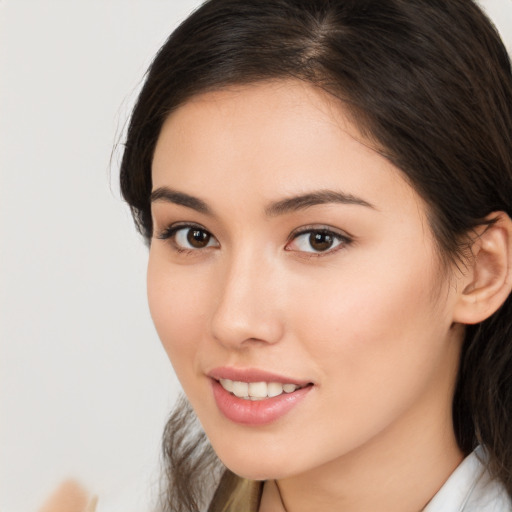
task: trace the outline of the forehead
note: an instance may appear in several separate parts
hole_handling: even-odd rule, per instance
[[[299,81],[276,81],[228,88],[195,96],[170,115],[164,124],[155,151],[153,165],[153,189],[164,186],[184,188],[183,192],[198,191],[199,195],[214,196],[221,191],[223,198],[229,197],[234,200],[243,196],[248,186],[252,192],[251,196],[273,201],[277,197],[307,192],[311,189],[340,189],[348,193],[374,199],[367,201],[376,204],[384,197],[390,202],[399,198],[418,203],[419,197],[403,178],[402,173],[377,151],[350,120],[350,115],[339,101],[316,87]]]

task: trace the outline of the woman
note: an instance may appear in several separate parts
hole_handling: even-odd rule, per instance
[[[207,439],[184,402],[170,418],[164,442],[170,483],[165,510],[199,510],[207,501],[211,511],[437,511],[512,510],[512,269],[512,80],[509,58],[494,28],[471,0],[209,0],[171,35],[153,62],[130,121],[121,171],[122,191],[150,248],[148,275],[149,304],[156,328]]]

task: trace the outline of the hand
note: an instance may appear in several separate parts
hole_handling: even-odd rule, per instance
[[[94,512],[96,508],[97,497],[91,497],[80,484],[73,480],[69,480],[62,483],[56,490],[47,500],[38,512]]]

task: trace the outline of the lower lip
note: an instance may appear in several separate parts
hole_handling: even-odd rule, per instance
[[[284,393],[276,397],[253,401],[236,397],[222,387],[218,381],[212,379],[213,394],[218,407],[223,415],[230,420],[236,423],[252,426],[269,424],[277,420],[286,414],[303,400],[312,388],[311,385],[299,389],[291,393]]]

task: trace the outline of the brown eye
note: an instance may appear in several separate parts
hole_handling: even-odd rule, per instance
[[[341,234],[329,229],[307,229],[295,235],[291,241],[286,246],[286,250],[320,255],[321,253],[329,254],[333,252],[337,249],[348,245],[353,241],[348,236]]]
[[[199,250],[211,247],[219,247],[219,244],[215,237],[207,230],[199,226],[188,226],[178,225],[176,226],[172,226],[163,232],[159,237],[164,240],[168,239],[172,241],[172,245],[179,250]]]
[[[187,233],[187,241],[190,245],[192,247],[199,249],[207,247],[210,241],[211,237],[209,233],[204,230],[200,229],[189,229]]]
[[[311,232],[309,236],[309,243],[312,249],[316,251],[321,252],[325,251],[331,248],[335,241],[334,237],[330,233],[324,232]]]

